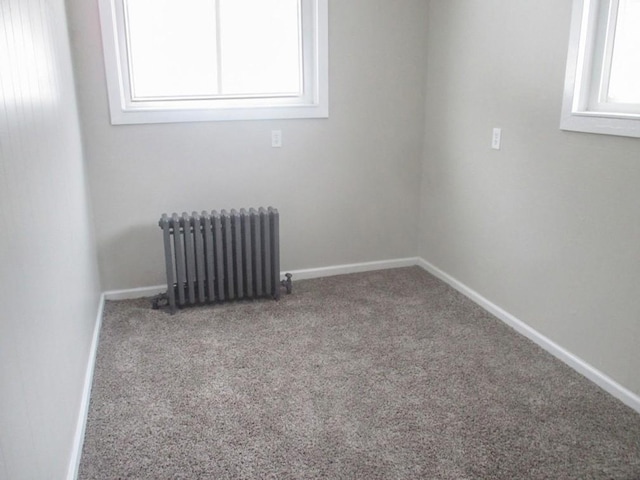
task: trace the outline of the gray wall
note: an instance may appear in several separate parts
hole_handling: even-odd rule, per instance
[[[90,221],[63,0],[1,0],[0,5],[0,173],[0,248],[2,261],[0,279],[0,479],[65,479],[70,459],[99,297],[98,275]]]
[[[640,395],[640,201],[640,139],[563,132],[558,130],[569,27],[571,0],[539,0],[436,0],[429,2],[427,104],[419,255]],[[491,128],[503,127],[503,150],[490,150]]]
[[[419,197],[424,115],[425,50],[424,46],[426,3],[422,0],[391,2],[380,0],[330,1],[330,118],[317,120],[231,122],[122,126],[111,126],[109,122],[98,14],[96,0],[68,0],[83,130],[95,216],[100,268],[106,290],[163,284],[164,280],[161,237],[156,223],[162,212],[274,205],[281,211],[282,268],[288,270],[416,256]],[[270,129],[283,130],[283,149],[270,148]]]

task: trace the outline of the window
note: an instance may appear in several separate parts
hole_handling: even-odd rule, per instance
[[[561,125],[561,129],[623,136],[640,137],[640,0],[574,0],[573,12]]]
[[[327,0],[100,0],[100,12],[111,121],[115,124],[224,120],[293,118],[322,118],[328,116],[328,77]]]

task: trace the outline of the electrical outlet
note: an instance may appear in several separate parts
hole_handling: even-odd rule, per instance
[[[271,146],[275,148],[279,148],[282,147],[282,131],[280,130],[272,130],[271,133]]]
[[[501,128],[493,128],[492,138],[492,142],[491,147],[496,150],[500,150],[501,146]]]

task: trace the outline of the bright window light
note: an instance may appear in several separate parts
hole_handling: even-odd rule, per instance
[[[618,12],[615,31],[607,101],[617,103],[640,104],[640,0],[619,0]]]
[[[328,0],[172,0],[99,0],[106,73],[112,124],[277,118],[327,118],[328,111]]]
[[[215,27],[216,19],[215,3],[208,0],[182,0],[178,3],[174,0],[127,0],[125,4],[126,10],[126,22],[132,97],[133,101],[152,98],[193,96],[198,97],[215,95],[219,90],[218,79],[217,39]]]
[[[221,90],[223,94],[299,94],[301,90],[301,44],[299,36],[300,23],[297,0],[220,0],[220,10],[221,80]],[[251,17],[246,15],[246,11],[252,11]]]
[[[640,136],[640,0],[574,0],[561,122],[561,129],[584,132],[636,137]]]

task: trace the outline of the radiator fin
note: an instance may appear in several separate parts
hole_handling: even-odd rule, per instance
[[[198,301],[201,303],[206,301],[205,291],[206,277],[204,253],[204,237],[202,233],[203,226],[201,217],[195,211],[192,214],[193,227],[195,243],[196,265]]]

